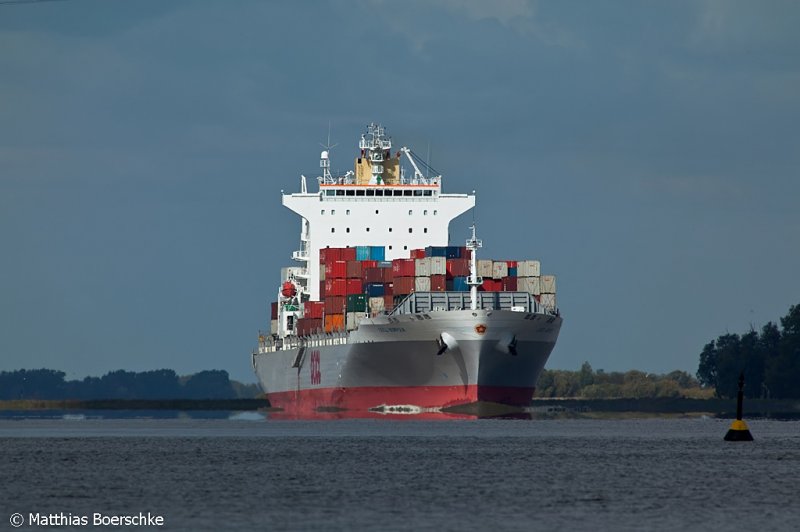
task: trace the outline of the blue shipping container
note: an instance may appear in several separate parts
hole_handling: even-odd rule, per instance
[[[446,258],[450,259],[457,258],[461,258],[461,249],[460,247],[452,246],[448,246],[446,249]]]
[[[356,260],[362,261],[363,260],[370,260],[370,246],[356,246]]]
[[[447,257],[447,253],[448,247],[430,246],[425,248],[425,257]]]
[[[517,275],[518,268],[516,267],[508,267],[508,276],[511,277],[517,277],[518,273]]]
[[[369,283],[366,287],[366,292],[369,297],[381,297],[385,295],[385,289],[383,284],[379,283]]]
[[[370,246],[370,253],[369,260],[384,261],[385,259],[385,246]]]
[[[460,276],[462,277],[453,277],[453,291],[469,291],[469,287],[467,283],[467,277]]]

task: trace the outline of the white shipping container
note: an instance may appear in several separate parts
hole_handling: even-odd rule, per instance
[[[519,291],[526,292],[532,295],[538,295],[541,293],[540,286],[540,277],[519,277],[517,280],[517,288]]]
[[[556,294],[556,277],[553,275],[544,275],[540,277],[540,287],[542,293],[551,294]]]
[[[494,261],[492,271],[492,278],[497,279],[501,279],[508,276],[508,267],[506,261]]]
[[[370,297],[369,300],[369,308],[371,313],[375,314],[383,312],[385,309],[385,302],[383,297]]]
[[[429,292],[431,287],[430,277],[417,276],[415,279],[415,291],[420,292]]]
[[[326,268],[324,264],[321,264],[319,270],[319,280],[322,281],[326,280]]]
[[[431,274],[431,263],[430,258],[421,258],[415,259],[415,275],[419,277],[429,277]]]
[[[493,274],[493,260],[478,260],[477,263],[478,276],[487,278],[491,278]]]
[[[348,312],[346,316],[347,320],[346,326],[346,330],[350,331],[355,330],[360,322],[366,315],[365,313],[361,312]]]
[[[540,295],[540,305],[544,311],[554,312],[556,308],[556,294],[548,294],[544,293]]]
[[[278,321],[277,319],[275,320],[271,320],[270,325],[270,334],[277,334],[278,332]]]
[[[528,260],[524,261],[518,261],[518,271],[517,273],[519,277],[540,277],[540,261],[536,260]]]
[[[430,265],[430,275],[446,275],[446,257],[429,257]]]

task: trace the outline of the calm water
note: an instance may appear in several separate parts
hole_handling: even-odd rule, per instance
[[[357,420],[301,422],[265,420],[253,415],[228,420],[166,419],[0,419],[0,530],[10,530],[9,517],[13,512],[70,513],[75,515],[152,513],[164,516],[166,530],[355,530],[798,530],[800,526],[800,422],[749,421],[756,442],[734,444],[721,441],[730,422],[710,419],[604,421],[584,420],[510,420],[416,421]],[[19,530],[43,529],[25,524]]]

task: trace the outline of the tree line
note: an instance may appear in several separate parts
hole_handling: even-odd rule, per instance
[[[575,397],[591,399],[614,399],[675,398],[679,397],[706,398],[711,395],[708,390],[703,390],[698,380],[685,371],[675,371],[665,374],[654,374],[636,370],[624,372],[606,372],[601,369],[594,371],[588,362],[584,362],[580,370],[576,371],[558,370],[543,370],[537,382],[535,397],[542,398],[565,397]]]
[[[81,380],[65,380],[66,372],[49,369],[39,369],[29,370],[24,369],[9,372],[5,371],[0,372],[0,400],[33,399],[51,400],[74,399],[78,400],[111,399],[163,400],[172,399],[228,399],[256,397],[260,392],[256,384],[244,384],[230,380],[228,372],[223,370],[211,370],[203,371],[187,376],[178,376],[174,370],[167,369],[139,372],[120,370],[110,372],[100,377],[87,377]]]
[[[781,328],[772,322],[766,323],[758,333],[753,329],[743,335],[735,334],[724,334],[704,346],[701,354],[697,376],[701,384],[715,389],[717,397],[731,398],[736,396],[738,389],[738,375],[744,371],[745,382],[744,391],[745,396],[753,398],[773,398],[777,399],[800,398],[800,305],[790,306],[788,314],[780,320]]]

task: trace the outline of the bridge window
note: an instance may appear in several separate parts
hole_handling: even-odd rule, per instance
[[[375,191],[371,189],[370,189],[366,191],[366,196],[373,196],[375,195]]]
[[[353,190],[346,190],[346,196],[353,196],[355,195],[355,191]]]
[[[413,215],[413,210],[409,210],[408,213],[410,216]]]
[[[344,196],[344,190],[340,189],[337,189],[336,192],[336,196]]]
[[[348,208],[346,211],[346,215],[350,215],[350,211]]]
[[[423,194],[425,196],[430,196],[432,195],[432,191],[428,190],[425,190]]]
[[[414,196],[422,196],[422,190],[414,190],[413,193]]]
[[[363,196],[365,195],[364,190],[356,190],[356,196]]]
[[[350,227],[346,228],[346,232],[349,233],[350,233],[350,228],[348,228]]]
[[[412,227],[411,229],[410,227],[408,230],[409,233],[412,233],[413,231]]]
[[[426,215],[428,214],[428,210],[424,210],[423,213],[423,215],[427,216]]]
[[[406,196],[412,196],[412,191],[410,190],[405,190],[404,192],[403,190],[403,195]]]
[[[321,211],[321,215],[324,215],[325,213],[325,209],[322,209]]]
[[[335,228],[332,227],[331,229],[331,233],[335,233]]]
[[[384,191],[379,189],[378,189],[373,192],[375,192],[375,196],[381,196],[381,198],[384,194]]]
[[[428,228],[424,228],[424,233],[427,233],[428,232]]]

